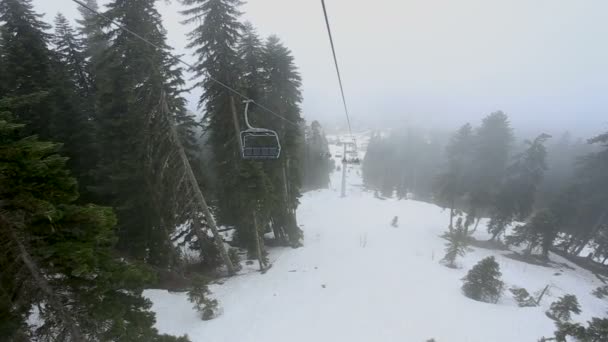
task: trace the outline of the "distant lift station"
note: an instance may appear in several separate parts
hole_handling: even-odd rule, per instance
[[[281,151],[281,146],[277,132],[269,129],[254,127],[250,125],[248,117],[248,108],[252,100],[244,100],[245,106],[244,117],[247,128],[240,133],[242,152],[242,159],[259,160],[278,159]]]

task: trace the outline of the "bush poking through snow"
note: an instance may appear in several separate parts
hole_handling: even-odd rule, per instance
[[[207,285],[208,283],[207,279],[201,276],[196,276],[193,280],[191,289],[188,293],[188,298],[190,302],[194,303],[194,307],[201,315],[202,320],[209,320],[217,317],[219,312],[217,300],[210,297],[211,293],[209,290]]]
[[[234,248],[230,248],[228,253],[231,261],[236,270],[240,270],[242,267],[240,263],[241,259],[238,253],[238,250]]]
[[[580,324],[567,322],[556,322],[557,330],[555,333],[555,341],[562,342],[572,341],[583,342],[599,342],[608,341],[608,318],[601,319],[594,316],[590,322],[588,322],[588,327],[584,327]],[[548,341],[548,339],[541,339],[541,341]],[[571,340],[567,338],[571,336]]]
[[[558,299],[558,300],[551,304],[550,309],[546,313],[547,316],[557,322],[567,322],[571,320],[571,313],[580,314],[581,310],[576,295],[564,295]]]
[[[398,221],[398,216],[394,216],[394,217],[391,222],[391,226],[397,228],[399,226]]]
[[[537,306],[537,304],[535,300],[528,292],[525,288],[524,288],[513,287],[509,289],[511,293],[512,293],[514,298],[517,302],[519,307],[533,307]]]
[[[468,237],[462,228],[459,227],[451,232],[447,232],[443,237],[447,240],[445,251],[446,253],[441,262],[441,263],[450,268],[457,268],[455,261],[458,256],[463,257],[468,250]]]
[[[592,293],[595,296],[600,299],[602,299],[608,297],[608,285],[604,285],[606,286],[601,286],[595,289]]]
[[[500,268],[494,257],[490,256],[482,260],[471,269],[463,279],[462,292],[468,297],[475,300],[486,302],[496,303],[500,297],[504,287],[504,283],[500,280],[501,275]]]

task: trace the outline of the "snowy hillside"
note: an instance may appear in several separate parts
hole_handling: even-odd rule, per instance
[[[438,263],[444,254],[444,241],[440,236],[448,224],[448,212],[434,205],[410,200],[380,199],[362,189],[360,166],[349,166],[347,198],[340,198],[341,171],[333,172],[331,189],[306,193],[298,210],[298,219],[305,233],[304,247],[296,249],[286,248],[271,249],[270,259],[274,266],[265,274],[246,270],[222,284],[211,285],[211,290],[223,307],[223,315],[210,321],[201,321],[185,294],[154,290],[144,293],[153,300],[159,332],[178,335],[187,334],[194,341],[225,342],[232,341],[246,342],[379,341],[422,342],[432,338],[439,342],[493,342],[536,341],[542,336],[552,336],[554,324],[544,313],[555,299],[564,294],[576,294],[582,309],[582,314],[573,316],[575,321],[585,322],[593,316],[603,316],[608,308],[608,304],[591,295],[591,291],[602,284],[594,275],[553,254],[551,260],[566,266],[557,268],[541,267],[513,260],[505,255],[511,252],[475,248],[459,261],[460,269],[450,269]],[[494,255],[499,263],[506,285],[524,287],[531,293],[550,287],[540,307],[519,308],[507,290],[497,305],[470,300],[461,293],[462,278],[474,264],[488,255]],[[389,224],[394,216],[399,216],[399,225],[396,229]],[[332,145],[332,151],[335,156],[341,147]],[[480,227],[478,239],[487,239]]]

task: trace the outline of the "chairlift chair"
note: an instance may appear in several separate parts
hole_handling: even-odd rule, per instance
[[[254,100],[244,100],[245,106],[244,116],[247,128],[240,133],[242,152],[242,159],[248,159],[259,160],[278,159],[281,151],[281,147],[277,132],[269,129],[254,127],[250,125],[248,118],[248,112],[249,104]]]

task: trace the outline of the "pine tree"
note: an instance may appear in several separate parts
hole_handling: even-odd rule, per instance
[[[7,90],[6,86],[7,88],[6,70],[5,70],[7,62],[6,61],[6,50],[4,42],[4,37],[5,35],[4,30],[4,26],[0,24],[0,98],[5,96]]]
[[[445,245],[446,246],[445,250],[446,254],[441,261],[443,263],[448,267],[452,268],[456,268],[456,264],[455,261],[458,256],[464,256],[468,250],[469,236],[462,224],[462,220],[460,217],[457,221],[455,229],[450,230],[444,234],[443,238],[444,237],[447,241]]]
[[[204,115],[202,123],[206,131],[207,143],[211,147],[213,171],[218,176],[213,185],[216,202],[218,223],[229,226],[236,226],[242,235],[252,231],[251,224],[251,211],[243,211],[243,207],[252,203],[244,203],[239,193],[248,186],[239,176],[241,167],[239,137],[241,127],[236,110],[240,104],[232,97],[232,93],[221,84],[237,89],[239,85],[237,70],[243,68],[237,56],[237,47],[243,27],[238,21],[240,0],[186,0],[182,2],[189,8],[181,12],[188,18],[183,22],[187,24],[193,23],[197,25],[188,35],[190,43],[188,47],[193,50],[197,59],[193,71],[199,82],[195,85],[203,91],[198,105],[203,109]],[[249,170],[243,170],[244,174]]]
[[[462,288],[463,292],[467,297],[480,301],[496,303],[502,294],[504,284],[500,279],[501,273],[499,269],[499,265],[495,260],[493,255],[482,260],[471,269],[463,279],[463,284]]]
[[[474,154],[471,175],[475,181],[472,185],[470,198],[472,210],[480,212],[491,208],[491,204],[495,202],[497,194],[504,180],[509,157],[510,145],[512,141],[512,134],[507,115],[500,111],[491,114],[484,118],[480,127],[476,130],[474,138]]]
[[[535,299],[531,297],[527,290],[523,288],[514,287],[509,289],[510,291],[513,295],[519,307],[533,307],[537,306]]]
[[[36,93],[48,95],[51,86],[50,78],[51,53],[48,48],[51,36],[46,32],[50,27],[40,19],[41,15],[35,13],[30,0],[0,0],[0,20],[3,24],[2,35],[4,56],[3,65],[4,70],[3,77],[5,85],[5,96],[16,97],[30,95]],[[54,115],[49,96],[40,97],[40,101],[32,102],[13,111],[13,115],[20,121],[27,124],[24,133],[28,134],[35,133],[44,138],[50,137]]]
[[[93,12],[91,10],[99,12],[100,11],[97,0],[85,0],[84,2],[87,8],[78,5],[78,10],[81,15],[81,19],[76,20],[79,25],[79,32],[83,37],[85,49],[84,50],[84,54],[89,61],[89,66],[97,64],[108,46],[107,42],[102,29],[103,23],[97,15]],[[90,72],[95,69],[93,67]],[[95,76],[93,72],[91,76]]]
[[[151,281],[149,274],[134,264],[128,264],[113,257],[112,249],[115,240],[113,228],[116,221],[111,209],[92,205],[81,206],[74,204],[78,196],[76,181],[65,168],[66,158],[57,155],[59,145],[39,141],[34,137],[21,138],[23,125],[13,124],[8,111],[32,97],[0,99],[0,175],[0,227],[0,241],[3,247],[0,262],[3,271],[0,275],[0,329],[2,336],[17,340],[108,341],[186,341],[186,338],[177,339],[159,335],[153,327],[154,315],[149,311],[151,303],[141,296],[143,287]],[[41,325],[34,332],[26,323],[34,306],[38,308]]]
[[[301,89],[301,77],[294,62],[294,58],[290,50],[275,36],[270,36],[264,44],[262,54],[265,95],[262,102],[269,108],[287,120],[280,120],[267,114],[263,121],[265,127],[278,131],[282,149],[280,163],[270,164],[265,164],[265,170],[269,177],[274,189],[281,195],[276,197],[272,207],[273,226],[278,226],[292,246],[299,246],[303,234],[297,223],[296,212],[301,194],[301,182],[300,165],[301,161],[300,148],[304,140],[300,126],[303,122],[300,105],[302,100]]]
[[[446,148],[447,164],[443,173],[441,173],[436,184],[438,197],[450,208],[450,218],[449,229],[453,230],[453,223],[454,211],[457,200],[465,195],[469,190],[471,185],[470,172],[470,168],[472,164],[473,140],[473,134],[471,125],[467,123],[460,128],[452,138],[449,145]]]
[[[576,295],[564,295],[558,299],[558,300],[551,304],[550,309],[545,313],[548,317],[558,322],[567,322],[571,320],[571,313],[577,314],[581,314],[580,306],[577,299]]]
[[[326,136],[319,122],[315,120],[306,129],[305,138],[302,167],[302,188],[308,190],[328,188],[330,181],[330,174],[334,167],[333,161],[329,152],[329,148]]]
[[[538,188],[542,180],[544,173],[547,168],[546,163],[546,157],[547,153],[544,144],[550,136],[546,134],[542,134],[533,141],[526,141],[527,148],[524,152],[515,157],[515,161],[508,167],[506,177],[501,187],[500,191],[496,196],[492,212],[491,220],[487,230],[492,234],[492,239],[496,239],[506,228],[513,220],[525,220],[530,214],[534,205]]]
[[[513,231],[513,234],[507,237],[507,243],[518,246],[525,242],[528,245],[525,251],[529,256],[536,247],[541,247],[543,258],[548,259],[549,250],[552,245],[557,235],[556,222],[555,218],[551,211],[545,209],[535,213],[533,217],[526,224],[515,227]]]
[[[93,124],[94,104],[93,92],[88,73],[82,43],[74,30],[63,15],[57,14],[55,21],[55,33],[53,37],[54,51],[52,78],[53,87],[50,93],[57,112],[52,127],[52,136],[64,144],[64,152],[69,158],[68,165],[76,176],[81,186],[80,193],[88,194],[87,188],[93,184],[92,172],[97,161],[98,152],[94,143],[95,129]]]
[[[160,13],[155,9],[155,0],[115,0],[109,4],[106,16],[143,36],[158,47],[152,46],[121,29],[108,26],[105,38],[110,44],[105,52],[96,77],[98,112],[99,142],[102,147],[96,174],[100,184],[94,189],[103,203],[115,207],[119,218],[118,241],[117,246],[122,252],[156,266],[169,267],[180,262],[170,238],[176,226],[189,219],[200,220],[197,213],[188,210],[183,204],[192,201],[183,197],[188,195],[180,192],[178,175],[175,171],[177,154],[172,154],[171,125],[168,120],[180,124],[181,138],[191,142],[193,138],[188,127],[193,123],[185,109],[185,101],[180,95],[180,88],[183,84],[181,74],[166,42],[166,32],[162,26]],[[162,108],[162,103],[166,103],[168,109]]]
[[[210,298],[211,293],[208,288],[207,284],[208,280],[200,276],[199,276],[193,279],[193,284],[192,288],[188,292],[188,298],[190,302],[194,303],[194,307],[201,315],[201,320],[209,320],[217,317],[218,313],[218,300]]]

